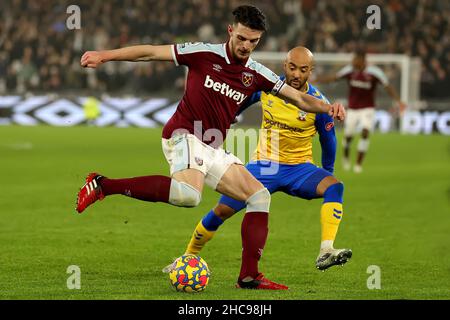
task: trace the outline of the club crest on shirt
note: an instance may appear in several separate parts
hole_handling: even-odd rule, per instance
[[[244,86],[248,87],[252,85],[254,76],[253,75],[253,74],[247,72],[243,72],[242,75],[242,82],[244,85]]]
[[[301,121],[306,121],[306,120],[308,113],[304,112],[306,111],[300,110],[299,109],[299,113],[297,119]]]

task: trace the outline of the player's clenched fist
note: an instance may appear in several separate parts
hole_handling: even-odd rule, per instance
[[[344,106],[340,103],[335,103],[331,104],[331,107],[328,113],[332,117],[342,121],[343,119],[344,121],[345,117],[346,114]]]
[[[88,51],[83,54],[83,55],[80,62],[82,67],[95,68],[96,68],[104,62],[101,52],[97,51]]]

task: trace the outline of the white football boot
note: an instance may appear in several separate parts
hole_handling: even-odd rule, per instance
[[[337,265],[342,265],[346,263],[352,256],[352,249],[336,249],[332,248],[330,249],[325,249],[321,250],[316,260],[316,268],[320,270],[325,270],[332,266]]]
[[[179,258],[175,258],[173,262],[162,269],[162,272],[165,273],[169,273],[173,270],[175,269],[177,263],[181,257],[177,257]]]

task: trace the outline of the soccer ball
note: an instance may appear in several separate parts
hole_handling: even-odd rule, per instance
[[[173,267],[169,274],[170,282],[176,291],[187,292],[199,292],[203,291],[206,287],[209,281],[210,276],[210,272],[207,264],[201,257],[193,255],[184,255],[175,260]]]

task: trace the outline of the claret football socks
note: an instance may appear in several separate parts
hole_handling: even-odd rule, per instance
[[[168,202],[171,182],[171,178],[164,176],[155,175],[123,179],[109,179],[97,173],[90,173],[87,177],[85,183],[77,195],[77,212],[82,213],[86,208],[94,203],[98,200],[102,200],[107,196],[117,194],[119,194],[145,201],[154,202]]]

